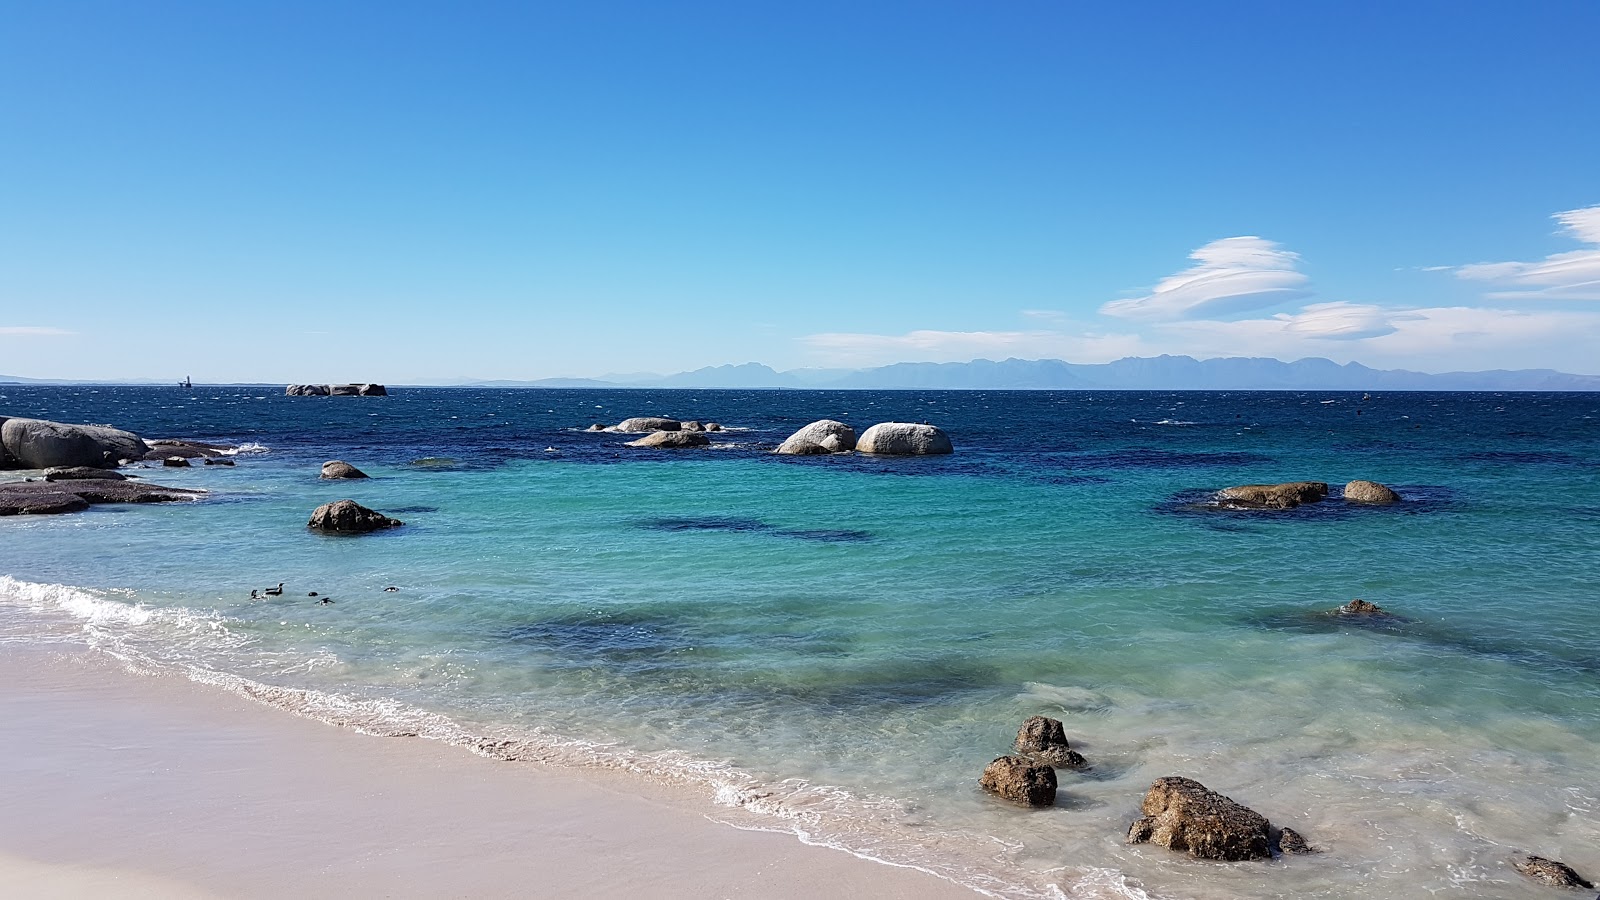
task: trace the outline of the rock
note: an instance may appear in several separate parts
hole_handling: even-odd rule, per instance
[[[143,457],[146,461],[160,461],[170,457],[180,457],[188,459],[207,459],[220,456],[233,448],[223,445],[183,440],[161,439],[147,442],[150,449]]]
[[[385,385],[369,383],[351,383],[353,384],[307,385],[286,385],[285,396],[388,396]]]
[[[949,454],[954,451],[949,437],[940,428],[925,424],[889,422],[876,424],[870,427],[861,435],[855,446],[856,450],[863,453],[885,455],[924,455]]]
[[[180,456],[171,456],[163,459],[162,464],[166,467],[190,467],[191,465],[187,458]]]
[[[115,468],[121,461],[142,459],[150,448],[135,434],[107,426],[66,424],[44,420],[21,418],[8,418],[0,422],[0,446],[4,446],[4,456],[9,467],[38,469],[72,467]]]
[[[1309,845],[1301,834],[1292,829],[1286,827],[1280,830],[1278,841],[1278,846],[1281,853],[1288,854],[1313,854],[1321,851]]]
[[[699,421],[686,421],[681,423],[681,430],[692,432],[702,432],[706,430],[704,426]]]
[[[709,432],[720,432],[724,430],[724,428],[721,424],[714,422],[710,422],[705,424],[705,430]]]
[[[1372,603],[1359,599],[1355,599],[1337,608],[1336,613],[1342,615],[1381,616],[1391,615],[1388,611]]]
[[[1054,770],[1048,765],[1036,763],[1026,758],[1018,756],[1001,756],[987,766],[980,780],[980,787],[1005,799],[1033,807],[1047,807],[1054,803],[1057,790],[1057,782]]]
[[[1304,503],[1318,502],[1329,496],[1327,483],[1306,481],[1276,484],[1241,485],[1224,489],[1216,495],[1217,499],[1236,506],[1267,509],[1292,509]]]
[[[0,516],[55,514],[75,512],[89,508],[89,503],[77,495],[61,491],[47,491],[13,492],[7,490],[11,485],[0,483]]]
[[[1397,502],[1402,499],[1398,493],[1383,484],[1364,480],[1356,480],[1348,483],[1344,488],[1343,495],[1345,500],[1364,503],[1383,504]]]
[[[847,452],[856,449],[857,443],[855,432],[851,427],[841,422],[826,419],[816,421],[804,426],[795,432],[780,445],[775,452],[786,455],[810,455],[818,453]]]
[[[624,420],[611,430],[621,433],[640,433],[664,431],[677,431],[681,430],[681,424],[678,420],[656,417],[635,417]]]
[[[1080,768],[1086,765],[1086,761],[1082,755],[1070,748],[1061,721],[1041,716],[1033,716],[1026,720],[1019,730],[1014,745],[1015,751],[1031,759],[1042,761],[1054,766],[1070,768]]]
[[[50,482],[80,480],[108,480],[119,481],[126,480],[126,476],[118,472],[111,470],[79,466],[77,467],[57,467],[46,469],[44,473],[45,481]]]
[[[710,441],[703,433],[684,431],[656,431],[636,440],[629,442],[626,446],[648,448],[689,448],[709,445]]]
[[[360,396],[360,386],[356,384],[330,384],[328,387],[328,392],[330,396]]]
[[[346,499],[319,506],[311,516],[307,526],[318,531],[341,533],[358,534],[404,525],[401,521],[387,517],[380,513],[362,506],[351,500]]]
[[[1560,862],[1529,854],[1524,859],[1513,862],[1515,870],[1529,878],[1554,887],[1592,889],[1595,885],[1580,876],[1570,867]]]
[[[363,472],[351,465],[342,461],[335,460],[325,462],[321,468],[321,479],[364,479],[369,477]]]
[[[359,396],[388,396],[386,386],[381,384],[365,383],[358,386],[358,392]]]
[[[586,432],[604,432],[608,429],[602,424],[596,423],[589,426],[586,430]]]
[[[285,396],[328,396],[330,392],[327,385],[287,385],[285,392]]]
[[[207,466],[211,466],[215,465],[233,467],[235,464],[234,460],[220,457],[208,457],[204,459],[203,464]]]
[[[1157,779],[1146,794],[1141,807],[1144,817],[1134,822],[1128,831],[1128,843],[1152,842],[1175,851],[1185,851],[1197,858],[1231,861],[1270,858],[1269,824],[1266,818],[1191,779],[1170,776]]]

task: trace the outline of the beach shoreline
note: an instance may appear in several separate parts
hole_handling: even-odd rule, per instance
[[[572,771],[487,759],[433,740],[377,737],[269,710],[248,699],[177,677],[137,675],[106,654],[73,645],[46,647],[11,642],[0,655],[0,715],[7,723],[0,746],[8,761],[0,785],[10,815],[0,825],[0,877],[34,896],[233,897],[302,896],[581,896],[622,891],[657,897],[973,897],[974,892],[926,873],[804,843],[791,834],[735,827],[702,797],[617,773]]]

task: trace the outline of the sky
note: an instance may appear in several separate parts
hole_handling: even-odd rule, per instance
[[[780,369],[1016,357],[1091,363],[1149,355],[1315,357],[1431,372],[1534,367],[1600,375],[1600,4],[1590,0],[1340,3],[835,2],[205,3],[0,0],[0,373],[33,378],[412,383],[676,371],[755,360]]]

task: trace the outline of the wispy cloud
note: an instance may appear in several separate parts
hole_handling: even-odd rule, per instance
[[[0,326],[0,336],[58,336],[71,335],[76,333],[59,328],[35,326]]]
[[[1141,340],[1136,335],[1054,330],[1018,331],[958,331],[918,330],[898,335],[862,333],[823,333],[800,337],[800,342],[820,364],[829,365],[864,366],[909,361],[949,362],[985,357],[1063,358],[1086,362],[1101,362],[1139,353],[1142,349]]]
[[[1106,302],[1099,311],[1113,317],[1162,321],[1212,317],[1265,308],[1306,297],[1307,276],[1297,270],[1299,256],[1272,241],[1251,235],[1214,240],[1189,255],[1200,264],[1163,279],[1148,296]]]
[[[1499,286],[1504,289],[1492,292],[1487,296],[1504,299],[1600,300],[1600,205],[1557,213],[1552,217],[1563,225],[1561,231],[1589,248],[1551,255],[1538,262],[1511,262],[1481,263],[1459,267],[1456,271],[1458,277]]]

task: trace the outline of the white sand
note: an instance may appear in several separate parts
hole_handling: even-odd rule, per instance
[[[717,812],[700,798],[606,773],[580,773],[490,760],[428,740],[372,737],[265,708],[240,697],[182,680],[132,675],[98,654],[0,644],[0,884],[9,896],[44,897],[582,897],[606,895],[658,898],[760,897],[972,898],[976,894],[921,872],[864,861],[841,851],[806,846],[790,835],[736,830],[706,817]]]

